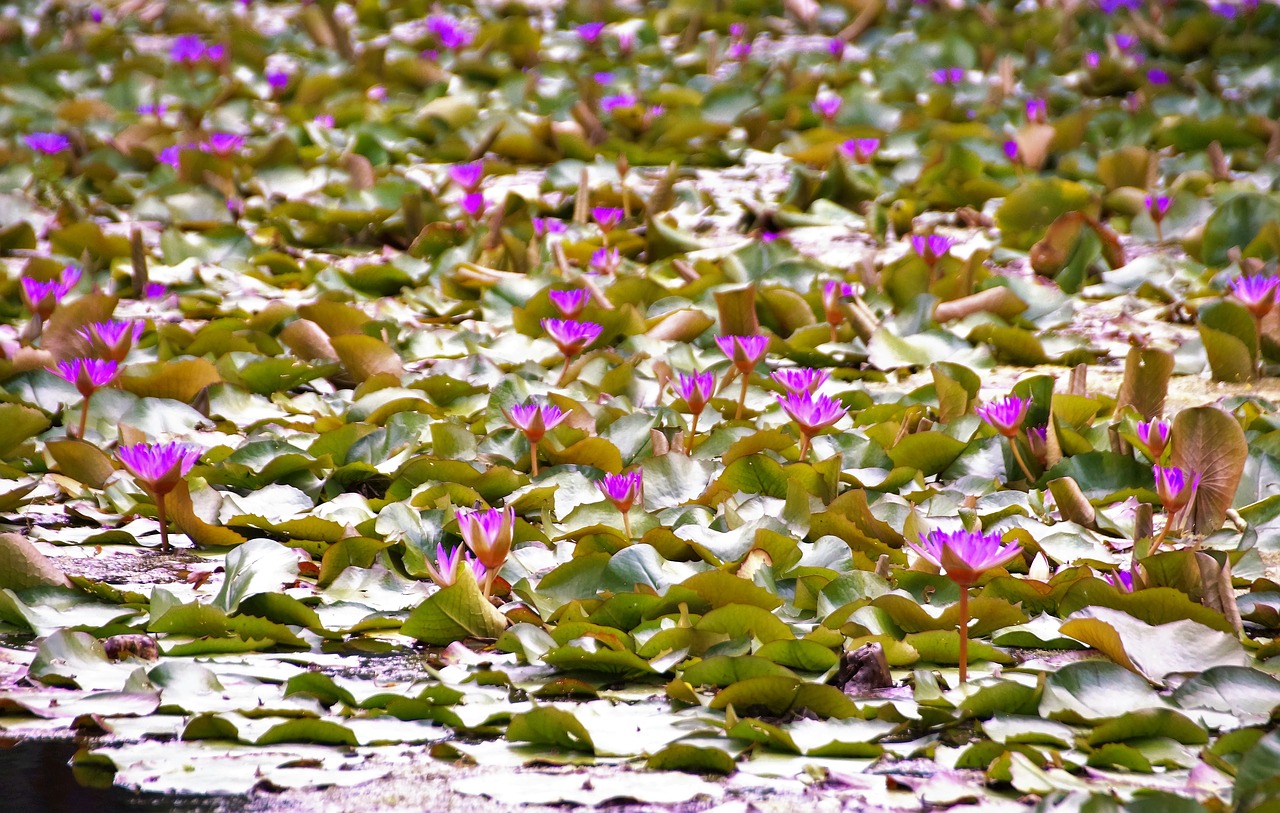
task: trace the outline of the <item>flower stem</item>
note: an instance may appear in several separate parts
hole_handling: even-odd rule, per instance
[[[531,472],[531,477],[536,477],[538,474],[538,445],[537,441],[530,442]]]
[[[82,410],[77,437],[83,441],[86,432],[90,401],[92,396],[91,394],[83,399],[82,406]]]
[[[632,541],[632,533],[629,512],[622,512],[622,516],[624,527],[624,532],[628,542]]]
[[[1019,450],[1016,438],[1009,438],[1010,447],[1017,463],[1026,478],[1028,483],[1032,483],[1036,480],[1032,475]]]
[[[835,344],[838,340],[837,325],[829,323],[830,331],[830,341]]]
[[[749,384],[749,374],[745,373],[742,376],[742,384],[735,414],[735,420],[742,420],[746,396]]]
[[[692,456],[694,438],[696,434],[698,421],[700,416],[700,412],[693,414],[690,432],[685,444],[686,448],[685,450],[687,455]]]
[[[557,386],[564,386],[568,379],[572,357],[568,355],[566,355],[561,375],[557,384]]]
[[[159,524],[161,537],[161,549],[163,553],[167,553],[171,550],[168,541],[167,520],[165,510],[165,495],[161,494],[155,494],[155,499],[157,514],[157,519]]]
[[[799,461],[804,462],[806,461],[810,447],[810,438],[808,434],[802,431],[801,433],[799,456]]]
[[[967,587],[961,587],[959,603],[960,610],[959,627],[959,680],[962,685],[967,682],[967,676],[969,621],[969,596]]]
[[[485,599],[488,600],[491,596],[493,584],[497,574],[497,569],[486,569],[485,578],[482,587],[482,592]]]
[[[1158,550],[1165,539],[1169,531],[1173,524],[1174,516],[1170,514],[1166,513],[1166,521],[1160,533],[1149,550],[1148,555],[1152,555]]]

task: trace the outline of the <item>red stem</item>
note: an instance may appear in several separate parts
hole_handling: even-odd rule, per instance
[[[155,497],[157,513],[157,517],[160,528],[161,540],[161,548],[163,553],[168,553],[170,550],[168,539],[167,522],[165,511],[165,495],[156,493]]]
[[[87,420],[92,393],[83,399],[78,433],[77,437],[83,440],[86,432],[87,424]]]
[[[531,470],[531,477],[536,477],[538,474],[538,445],[537,441],[530,442]]]
[[[749,373],[742,373],[742,385],[735,415],[735,420],[740,420],[743,416],[743,411],[749,383]]]
[[[959,629],[959,680],[961,684],[967,683],[967,679],[969,610],[969,596],[967,587],[961,587],[959,604],[960,608]]]

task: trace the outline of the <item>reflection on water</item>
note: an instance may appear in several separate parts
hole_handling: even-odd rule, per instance
[[[246,807],[244,797],[209,797],[135,793],[119,788],[91,788],[80,785],[75,779],[68,763],[78,747],[74,742],[47,740],[17,740],[0,738],[0,809],[6,813],[158,813],[177,810],[186,813],[238,813]]]

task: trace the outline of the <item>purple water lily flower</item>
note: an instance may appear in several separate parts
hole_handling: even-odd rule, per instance
[[[1118,592],[1125,593],[1132,593],[1134,587],[1132,571],[1127,571],[1117,570],[1104,575],[1105,580],[1115,588]]]
[[[204,58],[207,52],[205,45],[198,35],[187,35],[177,36],[171,44],[170,53],[171,60],[180,64],[193,64]]]
[[[603,96],[600,100],[600,106],[601,110],[607,113],[611,113],[620,108],[628,108],[638,106],[638,97],[632,93],[620,93]]]
[[[975,413],[985,422],[994,428],[1002,435],[1012,440],[1019,435],[1031,402],[1016,395],[1012,395],[991,400],[984,405],[975,406]]]
[[[1002,149],[1008,160],[1012,163],[1017,164],[1021,164],[1021,159],[1019,146],[1015,140],[1007,140],[1003,142]]]
[[[67,136],[52,132],[33,132],[23,138],[24,143],[32,150],[48,155],[53,155],[70,149],[70,141]]]
[[[766,352],[769,342],[768,337],[761,335],[749,336],[721,336],[715,337],[715,341],[724,354],[732,361],[736,369],[745,376],[750,374]]]
[[[1147,195],[1144,200],[1145,205],[1153,220],[1159,221],[1163,220],[1171,205],[1171,198],[1166,195]]]
[[[1088,51],[1084,57],[1084,62],[1086,67],[1091,70],[1095,70],[1100,66],[1101,58],[1101,53],[1094,51]]]
[[[243,146],[245,142],[244,136],[219,132],[210,134],[207,139],[200,143],[200,149],[205,152],[212,153],[220,157],[227,157],[239,151]]]
[[[696,420],[715,393],[715,376],[710,372],[699,372],[687,373],[679,372],[677,376],[677,383],[676,390],[688,406],[689,410],[694,417],[694,430],[696,433]]]
[[[788,393],[794,394],[807,393],[811,394],[816,392],[818,388],[830,378],[830,371],[811,368],[782,368],[773,372],[771,376],[775,381],[786,389]]]
[[[1025,107],[1027,120],[1034,123],[1046,123],[1048,118],[1047,102],[1041,98],[1032,98],[1027,101]]]
[[[287,71],[269,71],[264,75],[269,87],[276,91],[282,91],[287,87],[291,77]]]
[[[855,296],[858,292],[858,287],[853,284],[840,282],[835,280],[829,280],[824,283],[822,294],[822,301],[825,318],[830,328],[832,342],[837,341],[838,337],[838,326],[845,320],[845,316],[840,306],[842,298]]]
[[[1189,504],[1199,484],[1201,476],[1197,473],[1190,476],[1180,467],[1155,465],[1153,469],[1157,494],[1167,514],[1174,515]]]
[[[940,85],[955,85],[964,81],[966,72],[963,68],[955,67],[950,68],[941,68],[933,70],[930,75],[933,82]]]
[[[493,580],[508,557],[512,546],[515,522],[515,509],[509,506],[503,509],[471,510],[459,510],[457,514],[461,536],[476,558],[486,569],[483,592],[486,597],[490,594]]]
[[[48,370],[60,378],[74,385],[80,394],[87,399],[98,389],[110,383],[118,372],[118,365],[114,360],[91,358],[75,358],[70,360],[61,361]]]
[[[567,360],[581,352],[599,337],[603,329],[601,325],[589,322],[579,322],[574,320],[545,318],[541,320],[541,325]]]
[[[466,192],[472,193],[478,191],[484,178],[485,168],[483,160],[468,163],[455,165],[448,169],[449,178]]]
[[[1027,427],[1025,431],[1025,435],[1029,448],[1036,459],[1043,465],[1047,459],[1047,426],[1040,426],[1038,427]]]
[[[42,281],[24,276],[21,280],[21,290],[24,301],[28,309],[43,321],[47,320],[59,303],[80,280],[81,273],[79,269],[73,266],[66,266],[57,281]]]
[[[180,163],[180,153],[183,147],[176,145],[172,145],[161,150],[157,157],[159,162],[170,166],[174,168],[178,168]]]
[[[1099,8],[1106,14],[1110,16],[1121,9],[1128,9],[1135,10],[1140,8],[1141,4],[1140,0],[1099,0]]]
[[[939,260],[947,254],[954,243],[952,238],[937,234],[925,235],[911,235],[910,240],[912,248],[931,268],[937,264]]]
[[[56,366],[48,369],[55,375],[74,385],[82,397],[80,422],[77,437],[83,440],[86,430],[89,407],[92,396],[97,390],[109,384],[115,377],[119,369],[116,361],[90,358],[76,358],[71,360],[58,362]],[[71,429],[68,425],[68,436]]]
[[[590,299],[591,293],[584,289],[571,289],[567,290],[552,290],[548,292],[548,296],[553,304],[565,319],[575,319],[584,309]]]
[[[137,106],[136,111],[139,115],[152,115],[158,117],[163,117],[168,110],[167,105],[161,102],[153,104],[144,104]]]
[[[601,230],[606,234],[610,232],[623,220],[625,213],[622,208],[612,207],[596,207],[591,210],[592,217]]]
[[[1238,300],[1260,320],[1273,309],[1280,284],[1280,276],[1272,275],[1254,274],[1235,278],[1231,283],[1231,295]]]
[[[594,44],[599,40],[605,26],[604,22],[590,22],[577,26],[576,31],[578,35],[585,43]]]
[[[1172,426],[1168,421],[1157,419],[1150,421],[1139,422],[1136,427],[1138,438],[1150,458],[1154,461],[1159,461],[1168,443]]]
[[[589,264],[600,273],[607,275],[614,275],[621,266],[622,257],[618,248],[601,248],[593,252]]]
[[[436,37],[442,47],[449,50],[459,50],[468,46],[473,40],[473,34],[465,28],[455,19],[442,15],[433,15],[427,19],[427,30]]]
[[[1146,77],[1149,83],[1156,85],[1162,85],[1167,84],[1171,81],[1171,77],[1165,70],[1157,68],[1152,68],[1147,71]]]
[[[847,140],[842,144],[842,148],[845,153],[854,159],[857,164],[869,164],[880,145],[880,138],[858,138]]]
[[[424,562],[429,577],[440,587],[451,587],[460,576],[463,568],[470,568],[477,582],[482,584],[487,570],[467,549],[465,545],[456,546],[450,551],[446,551],[443,544],[437,544],[435,565],[429,561]]]
[[[535,235],[540,236],[565,233],[569,226],[563,221],[551,218],[532,217],[531,220]]]
[[[811,106],[812,110],[828,122],[833,121],[838,114],[842,106],[842,98],[833,94],[829,94],[816,97]]]
[[[1117,47],[1120,51],[1125,52],[1132,50],[1138,43],[1138,37],[1128,34],[1120,33],[1115,35],[1115,42]]]
[[[807,457],[812,437],[825,428],[834,424],[847,414],[847,409],[838,401],[825,395],[815,395],[806,390],[798,392],[790,392],[784,396],[775,396],[781,406],[797,425],[801,436],[799,458],[803,462]]]
[[[123,363],[134,344],[140,337],[146,325],[140,320],[122,322],[114,321],[96,322],[76,332],[90,343],[92,352],[99,357],[110,359],[118,364]]]
[[[460,202],[463,211],[473,220],[477,221],[481,219],[485,211],[487,203],[483,192],[472,192],[464,195]]]
[[[528,402],[522,405],[514,405],[504,412],[509,422],[524,434],[531,447],[531,476],[538,476],[538,458],[537,445],[547,433],[569,416],[559,408],[553,405]]]
[[[935,529],[926,534],[921,534],[919,546],[908,539],[907,544],[926,561],[937,567],[960,588],[958,631],[960,635],[959,674],[961,684],[967,681],[969,621],[969,590],[986,571],[1005,566],[1020,557],[1022,551],[1017,541],[1004,544],[998,531],[987,534],[977,531],[959,530],[951,532]]]
[[[118,447],[117,457],[129,472],[154,497],[161,534],[161,547],[163,552],[168,552],[169,548],[165,503],[165,496],[174,489],[191,470],[201,454],[199,447],[177,442],[155,444],[141,443]]]
[[[630,540],[632,536],[630,523],[629,512],[640,497],[642,490],[642,471],[637,470],[619,475],[607,474],[600,480],[596,482],[596,486],[621,514],[623,521],[626,538]]]
[[[974,585],[986,571],[1009,564],[1021,554],[1020,545],[1015,541],[1004,545],[999,531],[986,534],[979,531],[958,530],[949,532],[935,529],[926,534],[921,534],[919,546],[907,538],[906,543],[923,558],[940,569],[954,582],[964,590]]]

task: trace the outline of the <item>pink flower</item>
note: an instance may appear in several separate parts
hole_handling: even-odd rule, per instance
[[[621,265],[622,259],[619,249],[613,248],[602,248],[593,251],[590,262],[591,266],[602,274],[611,275],[615,274]]]
[[[642,473],[639,469],[622,475],[606,474],[596,485],[605,497],[611,501],[620,513],[626,515],[631,509],[640,495],[642,487]]]
[[[677,391],[687,404],[690,412],[696,416],[700,414],[713,396],[715,391],[715,376],[710,372],[696,372],[688,374],[682,372],[677,374]]]
[[[442,544],[438,544],[436,552],[436,562],[434,566],[430,561],[424,563],[430,578],[441,587],[447,587],[455,584],[463,567],[470,567],[478,583],[484,580],[486,572],[486,567],[470,553],[466,551],[466,545],[455,546],[451,552],[447,552]]]
[[[975,413],[984,421],[990,425],[1007,438],[1013,439],[1019,434],[1031,402],[1016,395],[1011,395],[1006,397],[992,400],[983,405],[975,407]]]
[[[1152,468],[1156,483],[1157,495],[1168,514],[1173,515],[1188,505],[1195,493],[1201,478],[1198,473],[1188,479],[1187,473],[1179,467],[1157,465]]]
[[[943,68],[932,70],[931,77],[934,83],[941,85],[953,85],[961,83],[965,78],[965,72],[964,68],[954,67],[952,68]]]
[[[472,510],[461,510],[457,512],[460,531],[464,541],[475,555],[477,559],[486,569],[495,573],[505,562],[511,550],[515,520],[515,508],[509,506],[503,509]]]
[[[552,290],[548,292],[549,299],[565,319],[575,319],[584,309],[590,299],[590,292],[584,289],[570,289],[568,290]]]
[[[842,102],[841,98],[835,95],[823,95],[815,99],[811,106],[812,110],[828,122],[832,122],[838,114],[842,106]]]
[[[622,221],[624,214],[623,208],[605,207],[596,207],[591,210],[593,218],[602,231],[607,234]]]
[[[123,362],[134,344],[140,337],[145,326],[141,320],[125,322],[111,321],[94,323],[78,331],[78,335],[90,342],[92,351],[95,355],[112,360],[119,364]]]
[[[535,235],[540,236],[565,233],[568,227],[565,222],[557,219],[550,218],[532,217],[531,220]]]
[[[737,370],[744,375],[749,375],[766,352],[769,342],[768,337],[760,335],[750,336],[719,336],[715,338],[717,345],[733,363]]]
[[[76,358],[69,361],[61,361],[53,368],[48,368],[53,374],[74,385],[80,394],[87,400],[98,389],[110,383],[118,372],[118,366],[115,361],[91,358]]]
[[[618,94],[613,94],[602,97],[599,104],[602,111],[609,113],[613,112],[619,108],[624,108],[635,107],[638,103],[638,99],[636,95],[632,93],[622,93]]]
[[[47,320],[55,308],[69,292],[80,281],[81,271],[73,266],[66,266],[58,280],[45,282],[24,276],[21,280],[22,295],[29,310],[43,320]]]
[[[1171,203],[1171,198],[1166,195],[1146,195],[1144,203],[1152,219],[1157,222],[1162,221],[1170,207]]]
[[[987,534],[974,531],[961,530],[949,532],[935,529],[926,534],[920,534],[920,546],[906,539],[907,544],[927,561],[943,570],[948,577],[964,590],[975,584],[985,571],[1008,564],[1021,554],[1021,549],[1017,541],[1004,545],[998,532]]]
[[[838,401],[825,395],[814,395],[806,389],[798,392],[793,391],[784,396],[775,396],[782,407],[797,424],[802,434],[810,438],[823,429],[835,423],[847,414],[847,409]]]
[[[1048,118],[1047,102],[1041,98],[1032,98],[1027,101],[1025,107],[1027,120],[1034,123],[1046,123]]]
[[[237,152],[243,147],[245,140],[243,136],[225,133],[212,133],[207,139],[200,144],[200,149],[205,152],[209,152],[221,157],[227,157]]]
[[[49,155],[57,154],[70,148],[70,141],[67,136],[51,132],[35,132],[24,137],[23,141],[32,150]]]
[[[880,144],[880,138],[859,138],[845,141],[842,146],[844,152],[860,164],[869,164]]]
[[[772,378],[786,389],[791,394],[807,393],[812,394],[831,376],[827,370],[819,370],[811,368],[783,368],[772,372]]]
[[[190,471],[200,456],[202,450],[192,445],[176,442],[151,444],[141,443],[118,447],[117,455],[123,465],[153,496],[162,496],[170,492]]]
[[[605,26],[604,22],[590,22],[578,26],[576,30],[580,38],[587,43],[592,44],[598,41]]]
[[[546,318],[541,320],[541,325],[566,358],[579,354],[599,337],[603,329],[600,325],[594,323]]]
[[[1159,461],[1167,445],[1170,435],[1171,427],[1168,421],[1160,420],[1154,420],[1149,422],[1139,422],[1136,427],[1139,440],[1145,446],[1145,450],[1153,461]]]
[[[911,235],[910,240],[913,249],[931,268],[944,256],[948,253],[954,242],[951,238],[941,235],[933,234],[928,236],[918,235]]]
[[[483,192],[472,192],[464,195],[461,201],[461,205],[465,213],[474,220],[480,220],[486,208],[486,201]]]
[[[448,173],[451,180],[467,192],[475,193],[483,181],[485,169],[483,161],[476,161],[469,163],[456,165],[449,168]]]
[[[508,410],[504,410],[504,414],[513,426],[521,430],[530,443],[537,443],[543,438],[546,432],[551,430],[568,417],[560,408],[553,405],[528,402],[522,405],[514,405]]]
[[[1280,280],[1280,276],[1256,274],[1243,276],[1234,279],[1231,284],[1231,294],[1253,313],[1256,318],[1261,319],[1273,308]]]
[[[823,284],[822,299],[825,318],[829,325],[836,327],[844,321],[844,315],[840,308],[840,300],[844,297],[851,297],[857,294],[857,289],[855,285],[847,283],[843,283],[833,280],[829,280]]]

